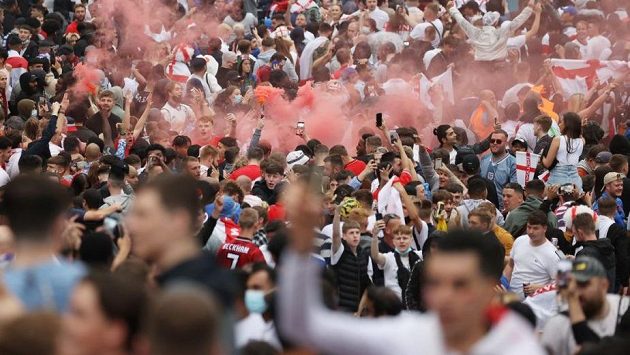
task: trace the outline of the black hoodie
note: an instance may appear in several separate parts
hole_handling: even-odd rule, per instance
[[[610,239],[604,238],[582,242],[580,243],[583,249],[576,253],[576,257],[583,256],[592,256],[599,260],[607,271],[607,277],[609,281],[609,292],[612,291],[615,284],[616,268],[615,250]]]
[[[251,192],[251,194],[259,197],[269,205],[275,204],[277,201],[277,194],[276,189],[273,190],[268,188],[265,179],[255,182]]]

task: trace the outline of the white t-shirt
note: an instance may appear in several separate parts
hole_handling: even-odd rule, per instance
[[[583,44],[579,41],[576,39],[571,42],[573,43],[577,45],[578,45],[580,53],[582,59],[586,58],[586,57],[588,53],[588,41],[587,44]]]
[[[280,349],[282,348],[279,341],[273,322],[266,323],[260,314],[254,313],[250,313],[249,316],[239,321],[235,325],[234,333],[235,335],[235,344],[237,348],[241,348],[251,341],[263,341],[267,342],[275,348]]]
[[[604,36],[599,35],[589,39],[587,43],[587,51],[586,56],[582,59],[587,59],[607,60],[612,53],[610,49],[611,45],[610,41]]]
[[[368,216],[368,223],[367,230],[371,232],[376,222],[376,217],[373,213],[372,215]],[[332,223],[327,225],[322,228],[321,233],[325,235],[330,238],[332,238]],[[340,235],[342,235],[342,232],[343,222],[340,222],[339,231]]]
[[[4,169],[0,167],[0,187],[7,185],[10,181],[10,178],[8,174]]]
[[[548,320],[543,329],[541,340],[542,345],[556,355],[571,355],[576,353],[578,349],[574,338],[570,319],[565,315],[558,314]],[[608,314],[603,319],[592,319],[587,321],[589,328],[594,332],[601,337],[610,336],[614,335],[619,311],[623,314],[628,309],[628,305],[630,301],[626,296],[620,305],[619,295],[611,294],[607,294],[606,298],[609,308]]]
[[[551,242],[546,240],[542,245],[535,247],[531,245],[529,236],[523,235],[515,240],[510,255],[514,262],[514,266],[510,283],[510,290],[524,298],[523,287],[523,283],[527,283],[545,285],[555,279],[557,271],[557,266],[560,256],[556,253],[556,249]]]
[[[377,8],[369,14],[370,18],[375,20],[376,24],[376,28],[380,31],[384,30],[386,24],[388,23],[389,19],[389,15],[384,11],[379,8]]]
[[[437,48],[435,49],[434,49],[427,51],[423,57],[423,63],[426,69],[428,69],[432,59],[443,50],[441,48]]]
[[[164,118],[167,121],[171,124],[171,130],[179,133],[179,134],[183,133],[186,127],[186,123],[195,119],[193,110],[187,105],[181,103],[178,108],[173,107],[167,102],[163,107],[161,111]]]
[[[383,254],[385,258],[385,263],[382,268],[379,264],[379,269],[384,270],[384,285],[396,293],[401,300],[402,298],[402,290],[398,283],[398,266],[396,262],[395,256],[395,252],[388,252],[390,253]],[[411,268],[409,264],[409,256],[401,256],[401,261],[403,265],[411,271]],[[412,250],[411,252],[416,253],[419,257],[422,261],[422,253],[418,251]]]

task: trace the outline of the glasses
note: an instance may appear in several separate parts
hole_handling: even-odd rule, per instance
[[[499,139],[491,139],[490,142],[492,144],[501,144],[503,141]]]

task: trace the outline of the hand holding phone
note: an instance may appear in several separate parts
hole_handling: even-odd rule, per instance
[[[396,130],[390,130],[389,134],[390,136],[390,140],[392,144],[398,141],[399,140],[399,136]]]
[[[305,125],[306,124],[302,121],[298,121],[296,125],[296,135],[301,137],[302,136],[304,135]]]
[[[376,116],[376,126],[377,128],[381,128],[383,125],[383,117],[382,113],[377,113]]]
[[[442,168],[442,158],[436,158],[435,161],[435,165],[434,169],[437,170]]]

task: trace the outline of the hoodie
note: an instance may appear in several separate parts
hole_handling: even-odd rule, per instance
[[[491,202],[485,199],[467,199],[462,201],[461,205],[457,207],[457,211],[461,218],[461,227],[467,230],[468,226],[468,216],[471,211],[479,206],[483,202]],[[497,225],[503,225],[505,221],[501,213],[497,208]]]
[[[277,195],[276,191],[268,188],[265,180],[260,180],[255,182],[253,187],[251,191],[251,194],[259,197],[269,205],[275,204],[277,201]]]
[[[589,175],[594,174],[594,170],[589,166],[586,160],[587,159],[583,159],[578,162],[577,166],[577,170],[580,177],[581,177]]]
[[[608,292],[612,292],[615,285],[616,271],[616,265],[615,250],[610,239],[606,238],[597,239],[581,242],[582,249],[576,253],[576,258],[580,256],[590,256],[599,260],[606,270],[609,283],[609,287]]]
[[[515,238],[517,238],[524,234],[525,229],[529,215],[535,210],[539,210],[543,200],[535,196],[531,195],[526,198],[526,199],[520,206],[508,213],[503,228],[509,232]],[[548,212],[547,214],[549,225],[550,227],[557,228],[557,220],[555,216],[552,212]]]
[[[114,96],[115,105],[112,109],[112,113],[121,118],[125,118],[124,104],[123,89],[117,86],[115,86],[110,89],[113,92]]]

